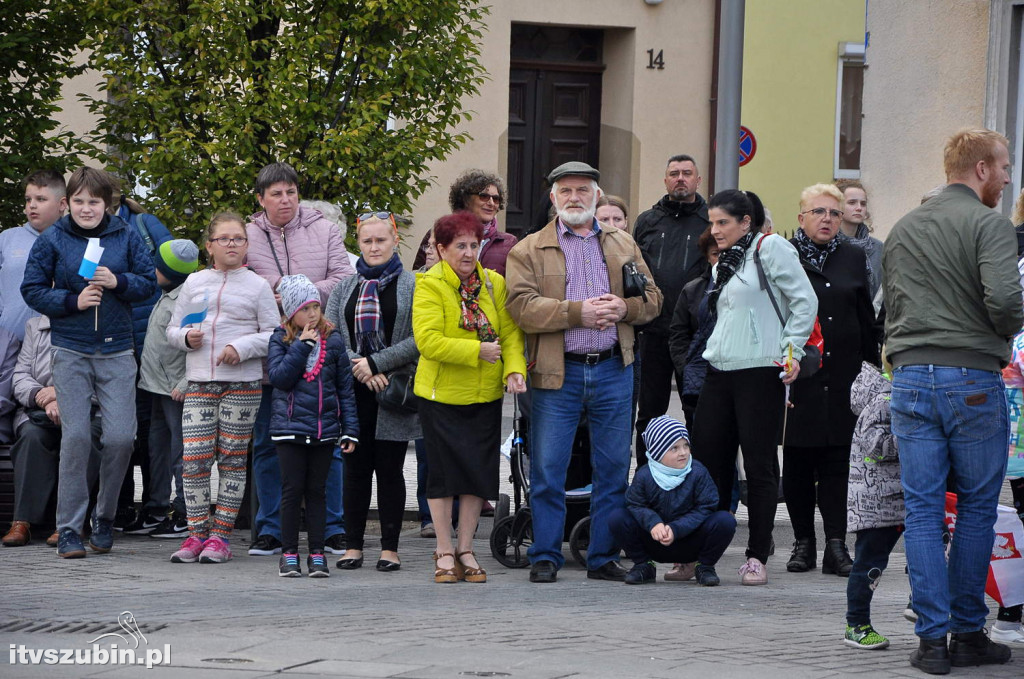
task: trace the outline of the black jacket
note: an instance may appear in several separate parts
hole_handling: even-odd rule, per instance
[[[842,243],[826,260],[821,273],[801,259],[818,300],[818,316],[824,340],[824,355],[821,369],[813,376],[793,382],[790,399],[794,406],[788,413],[785,445],[798,447],[845,446],[851,443],[856,417],[850,408],[850,389],[861,369],[863,361],[879,364],[879,353],[873,328],[874,317],[863,249],[848,243]]]
[[[675,370],[677,381],[683,379],[683,394],[699,395],[706,369],[706,362],[699,358],[704,364],[704,369],[686,371],[690,347],[699,327],[699,306],[705,295],[711,276],[711,271],[709,267],[703,274],[685,285],[677,301],[672,319],[668,341],[669,351]]]
[[[664,297],[660,315],[642,330],[667,336],[678,297],[686,283],[702,275],[710,267],[698,248],[698,239],[709,224],[707,205],[703,197],[698,194],[694,203],[683,203],[670,200],[667,195],[651,208],[638,216],[634,228],[634,237],[653,276],[655,283],[662,292]]]

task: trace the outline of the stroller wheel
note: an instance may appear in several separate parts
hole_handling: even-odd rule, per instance
[[[504,518],[510,515],[511,502],[510,497],[506,494],[503,493],[499,495],[494,514],[494,522],[495,524]]]
[[[521,512],[514,516],[507,516],[495,523],[490,536],[490,544],[492,555],[502,565],[509,568],[523,568],[529,565],[527,550],[532,543],[532,523],[527,511],[525,516],[520,516]]]
[[[587,554],[589,547],[591,518],[588,516],[583,518],[575,524],[570,534],[569,543],[570,551],[575,560],[583,567],[587,568]]]

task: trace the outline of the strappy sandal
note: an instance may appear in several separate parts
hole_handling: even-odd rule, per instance
[[[446,568],[435,567],[434,576],[435,583],[455,583],[459,580],[457,572],[455,568]],[[435,566],[439,559],[450,556],[455,560],[456,565],[458,565],[458,561],[453,553],[445,553],[439,554],[435,551],[432,556]]]
[[[464,579],[466,582],[477,583],[483,583],[487,581],[487,576],[486,572],[483,568],[477,567],[473,568],[465,565],[462,561],[462,556],[467,555],[476,556],[472,550],[456,553],[456,564],[460,573],[460,579]]]

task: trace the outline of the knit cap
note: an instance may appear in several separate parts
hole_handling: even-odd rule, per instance
[[[177,239],[164,242],[158,247],[155,259],[155,267],[170,281],[175,285],[179,285],[184,282],[188,275],[196,271],[198,263],[199,248],[192,242],[185,239]]]
[[[289,321],[301,309],[313,302],[320,303],[321,299],[319,291],[313,283],[303,274],[282,276],[276,290],[281,297],[281,306],[285,316]]]
[[[647,448],[647,454],[650,459],[659,462],[671,446],[681,438],[689,442],[688,430],[685,425],[672,418],[663,415],[651,420],[643,433],[643,439]]]

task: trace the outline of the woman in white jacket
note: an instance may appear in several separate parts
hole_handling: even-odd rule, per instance
[[[228,542],[245,490],[247,450],[261,396],[262,358],[267,356],[270,336],[281,320],[272,289],[264,279],[243,265],[247,249],[245,226],[238,214],[222,213],[214,217],[206,232],[206,247],[214,266],[190,275],[181,288],[166,334],[171,345],[188,352],[186,359],[187,388],[181,425],[184,441],[183,476],[189,535],[170,560],[177,563],[222,563],[232,558]],[[215,458],[218,466],[219,480],[216,512],[210,517],[210,474]]]
[[[764,222],[764,207],[753,192],[728,190],[716,193],[708,205],[712,231],[721,252],[713,273],[715,284],[705,301],[713,322],[701,330],[708,343],[703,355],[710,365],[694,417],[693,455],[709,469],[719,491],[719,509],[729,509],[738,447],[742,447],[747,482],[750,535],[746,552],[747,562],[739,569],[743,585],[758,585],[767,583],[766,563],[770,553],[779,479],[777,447],[784,414],[785,387],[797,378],[805,344],[813,328],[817,310],[817,298],[801,266],[796,249],[783,236],[759,234]],[[762,286],[755,257],[760,260],[768,290]],[[781,323],[769,292],[774,298],[786,323]]]

